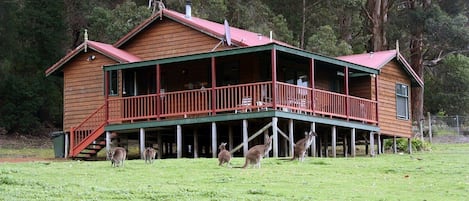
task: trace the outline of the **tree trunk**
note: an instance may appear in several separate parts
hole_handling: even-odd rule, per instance
[[[384,27],[387,22],[387,15],[389,7],[389,3],[388,0],[367,0],[366,8],[364,9],[368,18],[369,23],[369,30],[371,34],[371,37],[369,41],[369,45],[368,50],[371,51],[377,51],[386,50],[388,45],[386,38],[386,33]]]
[[[300,38],[300,48],[303,49],[304,49],[305,34],[306,20],[306,0],[303,0],[303,4],[301,5],[303,5],[302,14],[302,28]]]
[[[410,64],[413,69],[419,77],[423,80],[423,46],[424,26],[424,22],[418,22],[411,26],[410,56]],[[423,117],[423,101],[424,93],[423,88],[417,87],[412,88],[411,98],[412,108],[412,121],[420,121]],[[430,0],[410,0],[409,3],[409,8],[411,12],[417,12],[416,10],[421,6],[425,10],[430,6],[431,2]]]

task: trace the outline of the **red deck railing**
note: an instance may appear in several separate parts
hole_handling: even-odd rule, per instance
[[[278,82],[276,87],[277,93],[275,108],[273,108],[272,95],[273,88],[271,82],[254,83],[210,88],[206,88],[194,90],[170,92],[149,95],[108,99],[109,111],[109,123],[140,120],[166,118],[184,118],[193,116],[208,115],[212,115],[223,112],[243,112],[255,110],[273,109],[290,112],[325,115],[327,116],[361,121],[369,123],[377,123],[377,118],[376,114],[377,106],[377,102],[372,100],[365,99],[327,91]],[[211,102],[215,99],[215,103]]]
[[[70,155],[75,156],[89,144],[104,132],[104,126],[108,123],[119,123],[129,121],[138,121],[165,118],[185,118],[195,116],[204,116],[227,112],[246,112],[256,110],[273,109],[282,111],[327,116],[377,124],[377,101],[370,100],[327,91],[278,82],[275,88],[271,82],[254,83],[210,88],[199,89],[129,97],[112,97],[107,100],[107,104],[101,106],[76,127],[70,129]],[[276,104],[272,103],[272,90],[277,90]]]

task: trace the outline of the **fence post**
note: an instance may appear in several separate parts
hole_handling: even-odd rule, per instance
[[[423,129],[423,120],[425,119],[420,119],[419,123],[420,133],[420,138],[423,143],[424,141],[424,137],[423,132],[424,134]]]
[[[429,137],[429,142],[432,143],[432,125],[431,116],[430,112],[427,112],[428,118],[428,129],[429,127],[428,131]]]
[[[456,115],[456,121],[457,131],[458,137],[460,134],[460,130],[459,121],[459,117],[460,116]]]

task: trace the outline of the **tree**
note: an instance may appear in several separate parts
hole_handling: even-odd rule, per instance
[[[128,0],[123,3],[117,6],[112,10],[107,8],[98,6],[94,8],[90,15],[87,19],[89,22],[88,32],[91,40],[95,40],[107,43],[113,43],[130,31],[132,29],[150,16],[152,11],[145,6],[139,6],[135,3]]]
[[[352,53],[351,46],[346,43],[346,42],[342,40],[338,40],[334,31],[330,26],[326,25],[319,28],[316,34],[313,34],[308,40],[308,45],[306,49],[310,51],[317,52],[330,56],[334,56],[347,55]]]
[[[61,111],[59,101],[61,102],[60,93],[60,88],[61,84],[55,80],[51,82],[44,79],[44,68],[59,59],[63,50],[65,28],[63,21],[63,2],[42,0],[30,1],[13,0],[2,2],[0,8],[7,8],[5,13],[0,14],[0,23],[5,26],[0,35],[5,36],[6,40],[2,48],[9,48],[0,60],[2,72],[0,78],[0,115],[0,127],[4,128],[10,133],[14,132],[31,133],[47,124],[54,123],[52,124],[60,123],[61,119]]]
[[[427,111],[435,114],[439,112],[443,112],[449,115],[465,115],[469,114],[469,57],[459,54],[454,54],[445,57],[435,70],[431,73],[427,73],[426,76],[425,98]]]

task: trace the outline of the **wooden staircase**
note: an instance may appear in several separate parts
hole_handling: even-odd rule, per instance
[[[106,124],[106,106],[105,104],[101,106],[91,114],[82,122],[76,127],[72,127],[70,130],[70,147],[69,156],[74,159],[89,160],[97,160],[97,153],[101,150],[106,147],[105,131],[104,128]]]

